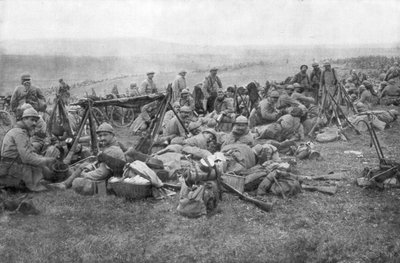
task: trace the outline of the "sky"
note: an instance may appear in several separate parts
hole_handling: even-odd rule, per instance
[[[310,45],[352,45],[386,43],[384,44],[400,43],[400,0],[253,0],[129,0],[24,0],[0,0],[0,40],[12,40],[43,38],[50,39],[61,38],[82,39],[143,37],[177,43],[207,45],[289,45],[293,44]]]

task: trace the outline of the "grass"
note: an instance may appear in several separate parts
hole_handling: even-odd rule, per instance
[[[297,166],[298,173],[306,175],[345,170],[349,178],[338,183],[339,191],[335,196],[329,196],[314,192],[304,192],[286,200],[272,196],[266,198],[276,203],[272,213],[266,213],[230,194],[225,194],[217,212],[214,216],[195,219],[182,218],[176,211],[178,196],[163,201],[145,200],[131,203],[113,196],[82,197],[71,191],[42,193],[34,196],[35,203],[42,213],[37,216],[29,216],[2,214],[0,222],[0,262],[7,262],[398,262],[400,251],[399,189],[389,189],[381,191],[363,189],[356,186],[354,180],[365,166],[374,167],[377,163],[375,151],[369,147],[369,137],[365,134],[357,136],[349,132],[352,141],[317,145],[326,161],[300,161]],[[377,134],[385,148],[384,152],[399,156],[398,146],[394,144],[400,138],[399,123],[389,130]],[[364,159],[342,153],[350,149],[363,151]]]

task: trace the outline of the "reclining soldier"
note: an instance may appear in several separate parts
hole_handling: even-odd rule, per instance
[[[43,178],[43,167],[50,167],[57,159],[50,157],[44,157],[36,153],[30,140],[30,134],[34,131],[39,119],[39,114],[33,108],[29,108],[24,111],[20,120],[16,123],[15,127],[8,131],[5,136],[1,148],[0,171],[0,185],[21,189],[27,188],[28,190],[37,192],[47,190],[47,188],[40,183]]]
[[[49,185],[53,188],[60,189],[64,190],[71,187],[80,194],[85,185],[92,184],[96,181],[106,180],[111,177],[113,172],[110,167],[103,162],[96,161],[95,163],[84,163],[79,166],[72,174],[72,175],[62,182]],[[125,156],[117,141],[115,137],[115,133],[113,127],[107,123],[102,123],[98,128],[96,132],[98,137],[99,143],[100,152],[113,158],[125,161]]]

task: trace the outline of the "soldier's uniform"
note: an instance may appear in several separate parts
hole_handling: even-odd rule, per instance
[[[158,91],[156,87],[156,85],[153,80],[148,77],[148,78],[144,80],[141,84],[140,88],[139,89],[139,94],[142,95],[147,95],[157,93]],[[154,72],[148,72],[147,75],[154,75]]]
[[[276,121],[278,114],[278,112],[276,108],[276,103],[272,102],[270,98],[266,98],[261,101],[258,106],[253,109],[250,114],[249,119],[249,128],[253,129],[252,128],[257,125],[267,124]],[[271,92],[270,97],[279,98],[279,93],[275,91]]]
[[[222,83],[218,76],[217,75],[213,76],[210,74],[205,78],[202,89],[203,89],[204,98],[206,101],[206,110],[211,113],[214,109],[214,102],[217,96],[217,91],[218,89],[222,89]],[[217,69],[213,68],[209,71],[217,71]]]
[[[29,132],[22,122],[20,120],[13,129],[12,128],[5,136],[1,148],[0,171],[0,184],[6,186],[19,188],[25,186],[32,191],[40,191],[47,189],[39,183],[43,178],[43,167],[47,165],[52,158],[43,157],[35,152],[30,140]]]
[[[36,111],[44,111],[45,109],[46,104],[46,100],[42,92],[39,88],[32,85],[28,88],[23,85],[20,85],[15,88],[11,98],[10,105],[11,103],[11,111],[15,112],[18,107],[25,103],[31,104]],[[21,76],[21,81],[22,83],[26,81],[30,81],[31,80],[30,75],[26,74]]]
[[[172,86],[173,90],[173,94],[172,101],[175,101],[179,99],[182,91],[187,88],[186,81],[185,77],[186,71],[182,70],[177,76],[173,82]]]
[[[254,138],[252,134],[249,131],[248,127],[244,130],[240,129],[240,130],[236,127],[234,126],[232,130],[225,138],[223,143],[221,147],[232,144],[245,144],[251,147],[253,146],[254,142]],[[240,117],[237,117],[234,124],[237,125],[246,125],[249,123],[248,122],[247,118],[243,116],[238,116]]]

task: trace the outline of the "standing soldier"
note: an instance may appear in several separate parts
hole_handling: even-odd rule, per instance
[[[210,74],[205,78],[203,85],[203,90],[204,98],[203,105],[204,109],[208,112],[212,112],[214,109],[214,103],[217,96],[217,91],[218,89],[222,89],[222,85],[221,81],[217,75],[217,73],[218,69],[214,67],[210,70]]]
[[[311,94],[307,94],[305,95],[313,97],[317,104],[319,103],[318,100],[318,96],[320,81],[322,71],[321,70],[318,63],[314,62],[312,65],[313,69],[310,75],[311,87]]]
[[[70,87],[69,85],[65,83],[63,79],[60,79],[59,81],[60,85],[57,94],[64,103],[65,105],[69,105],[70,97]]]
[[[185,76],[187,72],[185,70],[181,70],[173,82],[173,84],[172,89],[173,87],[172,101],[175,101],[179,99],[182,91],[187,88]]]
[[[331,64],[328,62],[326,62],[322,65],[324,66],[324,70],[321,75],[320,84],[320,90],[319,92],[321,96],[322,100],[322,106],[324,102],[326,99],[327,103],[324,107],[326,108],[330,108],[330,97],[328,93],[332,95],[333,96],[335,96],[337,92],[337,83],[338,83],[335,71],[332,67],[331,69]]]
[[[11,130],[5,135],[1,148],[0,171],[0,185],[17,188],[27,188],[32,191],[42,191],[47,190],[40,182],[43,178],[43,166],[49,166],[57,160],[51,157],[43,157],[34,152],[34,149],[30,141],[30,133],[32,133],[36,126],[39,119],[39,114],[32,108],[28,108],[23,113],[21,118]]]
[[[10,103],[11,105],[11,111],[15,113],[16,109],[21,105],[25,103],[31,104],[36,111],[40,111],[44,112],[46,108],[46,100],[41,90],[37,87],[31,85],[31,76],[28,74],[23,74],[21,77],[21,85],[17,86],[14,91],[12,95]]]
[[[140,95],[146,95],[153,94],[158,92],[155,84],[153,80],[153,78],[155,74],[155,72],[148,72],[147,75],[147,79],[145,79],[141,84],[141,88],[140,86],[139,91]]]

